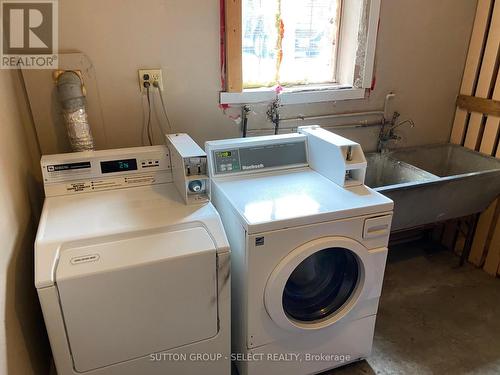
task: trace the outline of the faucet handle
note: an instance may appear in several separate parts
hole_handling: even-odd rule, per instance
[[[394,131],[395,128],[391,128],[389,131],[387,139],[388,138],[390,140],[394,140],[398,141],[402,139],[403,138]]]
[[[398,111],[395,111],[393,114],[392,121],[391,119],[391,124],[393,125],[395,124],[397,120],[401,115]]]

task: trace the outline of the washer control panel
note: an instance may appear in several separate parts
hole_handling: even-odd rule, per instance
[[[226,173],[237,172],[241,170],[240,159],[240,154],[238,149],[229,149],[231,150],[213,151],[214,155],[215,165],[214,163],[216,173]]]
[[[231,174],[273,168],[273,169],[285,167],[307,165],[307,159],[306,144],[305,140],[291,141],[256,145],[236,148],[232,147],[224,149],[212,150],[213,170],[215,175]]]

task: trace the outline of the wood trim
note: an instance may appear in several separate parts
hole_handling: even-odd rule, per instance
[[[226,78],[227,86],[226,90],[229,92],[242,92],[243,86],[242,57],[242,0],[226,0],[225,6],[226,30]]]
[[[479,0],[477,7],[474,24],[469,47],[460,93],[464,95],[472,95],[474,90],[475,85],[480,68],[483,51],[484,41],[487,35],[488,24],[492,2],[492,0]],[[467,122],[467,112],[460,109],[457,109],[451,135],[451,142],[457,144],[462,144],[464,139]]]
[[[500,101],[491,99],[486,99],[472,96],[460,95],[457,100],[457,106],[462,109],[470,113],[475,112],[473,113],[495,116],[500,118]]]
[[[339,42],[341,37],[342,19],[342,15],[345,4],[344,5],[345,0],[338,0],[338,4],[336,16],[337,22],[338,22],[337,27],[335,39],[336,41],[335,53],[332,57],[332,64],[333,68],[332,77],[332,82],[339,82],[338,78],[339,72],[338,74],[339,66],[338,62],[339,60]]]
[[[362,88],[371,88],[373,83],[373,76],[375,61],[375,56],[376,44],[377,38],[381,4],[381,0],[371,0],[370,4],[367,36],[366,45],[365,63],[363,79]]]

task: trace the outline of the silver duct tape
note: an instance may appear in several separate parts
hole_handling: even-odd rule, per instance
[[[75,111],[67,111],[63,112],[64,119],[66,124],[68,137],[73,151],[79,151],[94,150],[94,142],[86,111],[85,108],[80,108]]]

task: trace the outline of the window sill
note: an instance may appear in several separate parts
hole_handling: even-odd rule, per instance
[[[319,86],[295,87],[285,88],[279,94],[272,88],[247,89],[242,92],[233,93],[231,92],[220,92],[220,104],[253,104],[263,102],[268,102],[273,100],[278,96],[280,99],[281,104],[287,105],[292,104],[298,104],[324,102],[345,100],[358,99],[363,99],[365,96],[365,89],[342,86]]]

